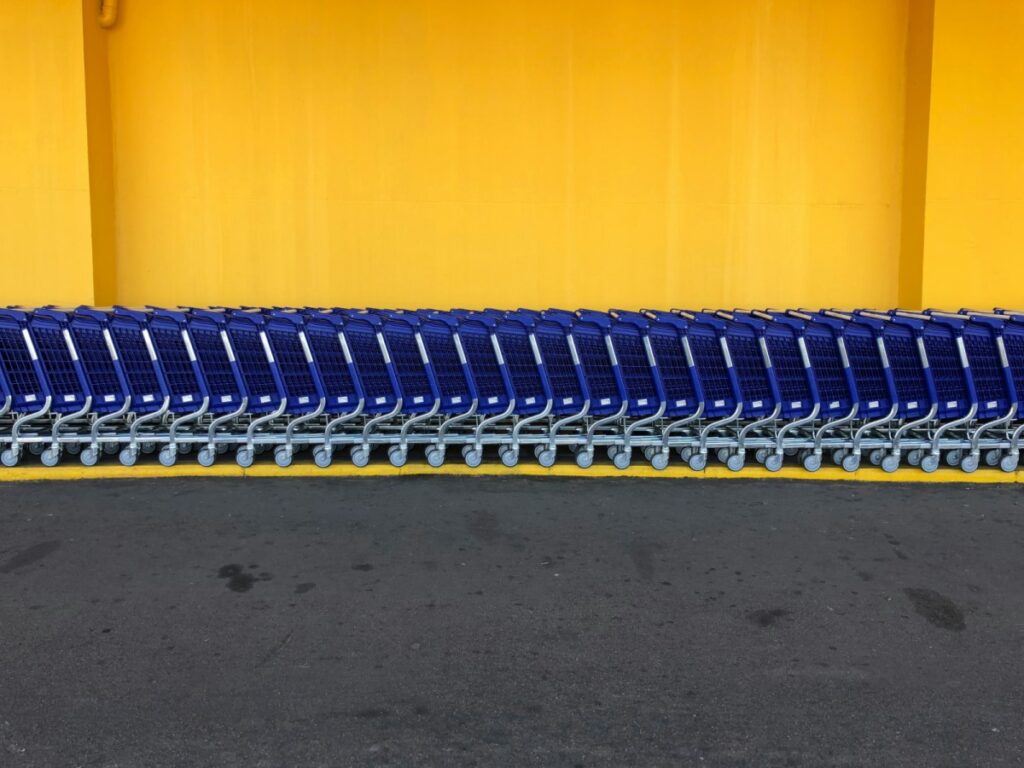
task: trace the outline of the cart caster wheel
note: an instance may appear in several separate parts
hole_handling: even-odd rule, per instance
[[[539,458],[540,454],[546,449],[546,445],[542,443],[538,443],[533,446],[533,451],[535,458]]]
[[[209,467],[213,465],[216,456],[218,452],[208,447],[204,447],[197,453],[197,460],[200,465],[205,467]]]
[[[609,460],[614,462],[615,457],[623,450],[620,446],[614,445],[609,445],[606,450],[606,453]]]
[[[282,468],[286,468],[292,464],[293,458],[293,454],[292,450],[285,446],[278,446],[274,452],[275,463]]]
[[[469,452],[473,450],[473,446],[470,443],[461,447],[461,454],[464,459]]]
[[[120,462],[123,466],[130,467],[135,465],[137,461],[140,449],[127,447],[122,449],[119,455]]]
[[[180,455],[186,455],[192,452],[193,448],[192,444],[184,443],[177,443],[177,453]]]
[[[649,459],[651,465],[655,470],[662,471],[668,468],[670,456],[667,451],[656,451]]]
[[[426,449],[425,455],[428,465],[434,468],[438,468],[442,466],[445,460],[445,453],[443,450],[433,447]]]
[[[821,468],[822,462],[822,455],[811,452],[804,457],[802,463],[805,470],[809,472],[816,472]]]
[[[96,465],[99,458],[99,452],[96,447],[91,446],[82,450],[79,457],[82,464],[89,467]]]
[[[215,450],[217,455],[221,455],[225,454],[228,450],[228,444],[217,444]]]
[[[587,469],[592,466],[594,455],[593,451],[584,449],[579,451],[576,455],[576,462],[579,468],[583,469]]]
[[[799,451],[799,449],[791,447],[784,448],[784,455],[788,457],[793,457],[797,455]]]
[[[64,451],[71,455],[77,455],[81,452],[82,448],[81,444],[77,443],[70,443],[64,446]]]
[[[472,449],[465,453],[464,457],[466,465],[471,468],[478,468],[482,462],[482,450],[478,449]]]
[[[768,449],[764,448],[760,448],[755,451],[754,457],[757,463],[764,465],[771,452]]]
[[[171,467],[176,463],[178,451],[171,447],[163,447],[158,454],[158,459],[161,465],[165,467]]]
[[[961,459],[960,466],[961,470],[966,473],[973,473],[979,468],[980,460],[980,456],[972,454],[968,454]]]
[[[924,456],[924,452],[920,449],[914,449],[907,454],[907,462],[912,466],[919,467]]]
[[[629,468],[631,461],[631,451],[621,449],[613,456],[613,463],[616,468],[623,471]]]
[[[119,447],[117,443],[112,442],[102,443],[102,453],[105,455],[113,455],[119,453]]]
[[[745,464],[745,454],[738,452],[728,457],[726,464],[729,470],[736,472],[740,472],[743,468]]]
[[[49,467],[54,467],[59,463],[60,457],[60,451],[52,447],[51,447],[43,451],[44,452],[40,455],[40,459],[43,465]]]
[[[920,468],[927,473],[933,473],[939,468],[939,457],[933,454],[928,454],[922,458]]]
[[[999,466],[1002,456],[1001,451],[995,449],[984,452],[984,461],[987,466],[992,467]]]
[[[550,468],[555,464],[556,456],[556,451],[549,449],[547,449],[540,452],[537,458],[540,465],[545,468]]]
[[[688,461],[693,454],[693,448],[678,448],[677,452],[679,456],[682,461]]]
[[[516,466],[519,460],[519,452],[512,448],[504,448],[500,453],[500,457],[503,465],[510,468]]]
[[[350,456],[352,463],[357,467],[362,468],[368,465],[370,456],[370,452],[368,448],[362,447],[352,448]]]
[[[848,451],[845,449],[836,449],[832,454],[832,462],[838,466],[842,466],[845,458],[848,454]]]
[[[1008,473],[1013,472],[1017,469],[1019,461],[1019,456],[1009,454],[1002,457],[999,464],[1001,470]]]
[[[844,470],[851,473],[857,471],[860,465],[860,456],[852,453],[843,457],[841,465]]]
[[[780,471],[783,465],[784,456],[777,453],[773,453],[766,458],[764,465],[767,470],[774,473]]]
[[[141,444],[141,449],[142,453],[147,454],[153,454],[156,450],[156,444],[153,442],[145,442]]]
[[[408,450],[399,446],[391,446],[388,450],[388,457],[391,464],[397,468],[403,467],[407,463],[408,457]]]
[[[719,448],[716,452],[716,457],[719,462],[725,464],[727,463],[731,455],[730,449],[726,448]]]
[[[37,456],[41,455],[45,448],[44,443],[28,443],[28,449],[30,454]]]
[[[873,449],[868,455],[868,459],[871,464],[875,466],[880,466],[886,454],[882,449]]]
[[[692,454],[687,461],[689,468],[694,471],[700,472],[705,470],[707,465],[707,454],[698,452]]]
[[[332,453],[322,446],[314,448],[313,455],[313,459],[316,466],[323,469],[329,467],[332,462]]]
[[[0,453],[0,462],[6,467],[13,467],[18,464],[20,457],[19,452],[8,449]]]
[[[882,459],[881,468],[887,473],[892,473],[898,471],[900,464],[900,459],[896,455],[888,454]]]
[[[240,448],[236,453],[236,463],[243,468],[248,468],[252,466],[255,454],[253,450],[248,448]]]
[[[958,449],[950,450],[946,455],[946,462],[949,467],[958,467],[963,459],[963,452]]]

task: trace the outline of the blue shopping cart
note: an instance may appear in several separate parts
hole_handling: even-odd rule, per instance
[[[452,432],[467,424],[478,412],[478,400],[473,382],[473,374],[459,334],[459,321],[455,315],[434,310],[423,310],[418,313],[420,322],[420,333],[432,366],[441,401],[441,412],[445,417],[439,425],[434,442],[426,447],[425,456],[430,466],[439,467],[444,463],[447,442]]]
[[[3,404],[0,408],[0,418],[13,413],[9,445],[0,455],[0,461],[5,466],[15,466],[20,459],[22,448],[22,430],[35,421],[43,418],[51,412],[53,397],[39,359],[35,344],[28,329],[28,314],[16,309],[2,309],[0,313],[0,395],[3,399]],[[43,443],[31,442],[30,447],[42,450]]]
[[[653,425],[657,424],[665,414],[668,403],[663,381],[650,338],[650,322],[645,314],[613,309],[609,314],[613,321],[609,334],[612,349],[619,365],[628,405],[626,414],[629,421],[623,432],[622,444],[609,446],[608,454],[615,467],[624,471],[631,463],[632,443],[635,435],[648,434],[647,446],[656,446],[660,441],[660,430],[653,430]]]

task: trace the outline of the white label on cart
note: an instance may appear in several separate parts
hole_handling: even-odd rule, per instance
[[[64,395],[63,398],[64,402],[71,402],[75,401],[76,397],[75,395]]]
[[[683,399],[684,400],[679,400],[675,401],[675,407],[685,407],[687,404],[687,400]]]
[[[487,399],[487,403],[488,405],[492,405],[498,402],[498,397],[488,397]]]
[[[186,330],[182,329],[181,336],[187,352],[190,362],[196,362],[196,355],[189,335]]]
[[[839,407],[841,402],[837,401],[833,401],[829,403],[829,408],[831,409],[835,409]]]
[[[308,404],[310,399],[308,396],[302,396],[297,399],[298,404],[303,405]]]
[[[997,401],[989,401],[985,404],[987,409],[991,409],[997,407],[998,403]]]
[[[461,404],[462,400],[462,396],[455,396],[451,398],[451,403],[454,404]]]
[[[605,406],[610,405],[612,399],[608,398],[601,398],[599,402],[600,406]]]
[[[193,402],[194,399],[192,395],[188,394],[181,396],[181,402],[185,403],[189,403]]]
[[[147,395],[143,395],[142,400],[144,403],[148,403],[154,401],[154,396],[150,394],[145,394]]]
[[[339,332],[338,336],[341,346],[346,364],[351,366],[352,362],[352,358],[346,337],[343,333]]]
[[[725,401],[723,400],[716,400],[715,402],[714,400],[714,405],[716,408],[725,406]]]
[[[570,334],[567,339],[572,359],[575,366],[580,366],[580,360],[574,339]]]
[[[307,364],[313,364],[313,359],[306,335],[304,331],[299,331],[299,340],[302,347]]]
[[[385,339],[381,333],[377,333],[376,336],[380,350],[381,350],[382,356],[386,365],[391,365],[391,360],[390,355],[386,345]]]
[[[68,329],[64,329],[62,333],[72,361],[76,362],[79,360],[76,349]]]
[[[605,341],[612,367],[618,366],[619,364],[615,350],[610,336],[605,336]]]
[[[106,395],[103,397],[103,401],[106,402],[112,402],[116,399],[116,395],[110,394],[111,395]]]
[[[339,404],[345,404],[349,401],[347,396],[341,396],[336,398],[336,402]]]
[[[918,402],[916,401],[912,401],[907,403],[907,407],[910,409],[913,409],[918,407]]]
[[[223,403],[231,402],[234,398],[230,395],[225,395],[220,397],[220,402]]]
[[[236,362],[231,343],[225,330],[220,330],[220,336],[230,363]]]
[[[155,362],[157,359],[157,355],[148,329],[142,329],[142,336],[150,356],[151,361]]]
[[[505,366],[505,360],[503,356],[502,351],[496,336],[492,335],[491,337],[492,346],[494,350],[497,360],[499,366]]]
[[[417,396],[413,398],[413,404],[416,405],[421,404],[424,400],[425,399],[421,396]]]
[[[637,399],[637,406],[645,406],[649,403],[647,398]]]
[[[791,408],[798,408],[802,407],[802,401],[795,401],[791,402]]]
[[[28,394],[24,396],[24,400],[27,402],[32,403],[30,402],[35,402],[37,398],[35,394]]]
[[[375,398],[375,404],[378,405],[385,403],[387,398],[382,396],[383,397],[379,397]]]
[[[526,400],[524,401],[526,405],[531,405],[535,404],[537,398],[533,397],[529,397],[524,399]]]
[[[270,346],[269,341],[265,332],[261,331],[259,335],[268,363],[273,364],[275,361],[273,353]]]
[[[23,337],[31,358],[35,362],[38,358],[37,353],[32,339],[27,329],[23,328],[22,333]]]
[[[868,402],[868,408],[873,409],[878,407],[879,405],[879,401],[875,400]]]
[[[751,403],[751,407],[755,408],[759,408],[763,406],[763,401],[761,400],[756,400]]]
[[[271,398],[269,395],[264,395],[259,398],[259,402],[260,404],[264,404],[268,402],[270,402]]]
[[[953,400],[955,401],[947,401],[946,406],[948,408],[956,408],[958,405],[958,401]]]
[[[562,405],[570,405],[573,403],[574,399],[575,398],[569,397],[562,399]]]
[[[113,343],[112,338],[108,329],[103,329],[103,337],[111,357],[113,361],[118,361],[118,356]]]

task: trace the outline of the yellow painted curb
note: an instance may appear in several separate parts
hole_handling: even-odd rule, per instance
[[[272,460],[243,470],[227,455],[212,467],[201,467],[191,456],[184,456],[179,464],[168,469],[154,462],[125,468],[114,460],[91,467],[85,467],[68,457],[67,463],[51,468],[31,465],[0,469],[0,482],[9,482],[202,477],[348,478],[438,476],[475,476],[530,477],[701,479],[778,479],[818,481],[933,483],[1014,484],[1022,483],[1021,472],[1005,473],[1000,470],[986,468],[969,475],[957,469],[944,467],[931,475],[913,467],[905,467],[891,474],[874,467],[863,468],[852,474],[834,466],[826,466],[814,474],[797,466],[784,467],[773,474],[757,464],[735,473],[722,466],[712,466],[701,472],[694,472],[681,462],[659,472],[644,462],[638,462],[623,472],[608,464],[596,464],[585,470],[567,460],[548,469],[527,461],[510,469],[496,462],[473,469],[455,460],[437,469],[419,461],[398,469],[383,460],[359,469],[340,456],[329,468],[322,469],[309,462],[297,462],[289,468],[279,468]]]

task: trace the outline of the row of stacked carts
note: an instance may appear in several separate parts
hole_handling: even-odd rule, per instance
[[[251,308],[107,309],[0,309],[0,462],[12,467],[30,453],[51,467],[69,453],[91,466],[107,453],[129,466],[153,451],[166,467],[192,452],[205,467],[230,450],[243,468],[267,450],[281,467],[306,450],[321,468],[343,451],[359,467],[379,448],[399,467],[417,450],[436,468],[452,450],[475,468],[489,452],[511,467],[527,452],[545,467],[571,452],[580,467],[589,467],[600,450],[621,470],[638,454],[661,470],[676,456],[699,472],[712,456],[737,472],[751,459],[776,472],[788,457],[815,472],[826,458],[853,472],[866,460],[894,472],[904,460],[931,473],[944,461],[971,473],[983,462],[1010,472],[1017,468],[1024,423],[1018,419],[1018,393],[1024,393],[1024,316],[1011,311],[737,310],[727,311],[389,310]]]

